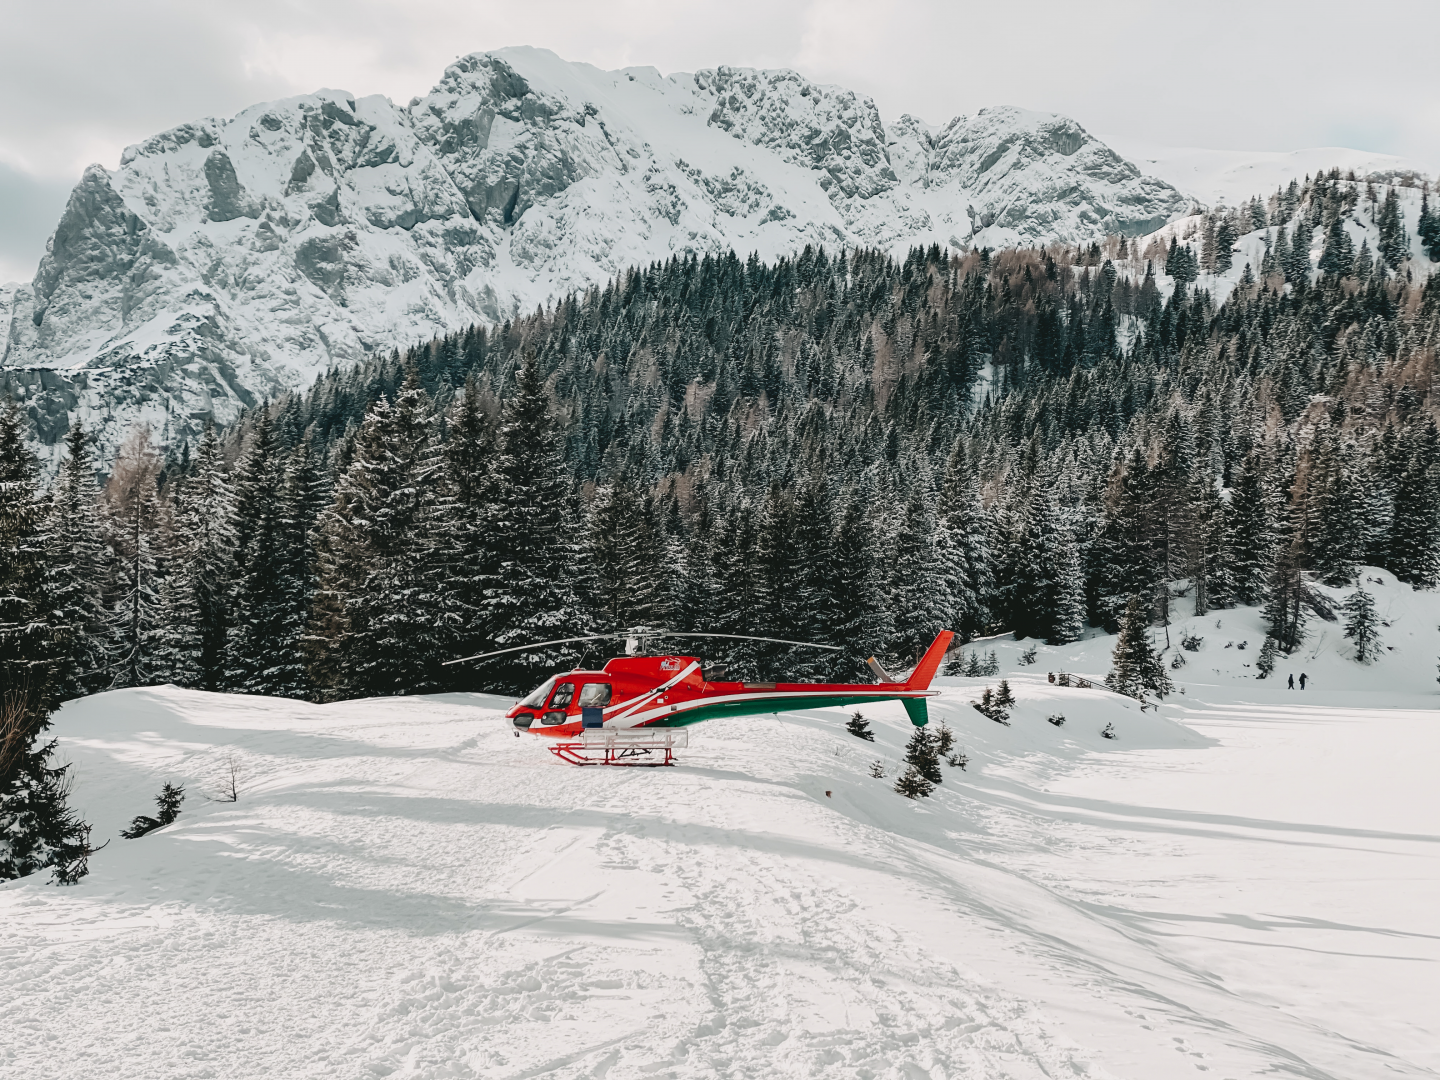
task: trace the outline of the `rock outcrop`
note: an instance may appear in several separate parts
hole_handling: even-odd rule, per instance
[[[327,90],[172,129],[126,150],[116,171],[91,166],[77,185],[32,284],[0,288],[0,359],[5,383],[26,402],[42,447],[53,447],[76,411],[98,431],[103,455],[114,448],[135,422],[148,422],[167,445],[192,440],[209,417],[228,422],[246,405],[309,382],[324,369],[477,321],[495,322],[649,260],[730,248],[772,259],[809,244],[903,248],[919,243],[961,248],[1147,233],[1185,209],[1179,191],[1140,172],[1067,118],[998,107],[933,128],[909,116],[884,126],[872,101],[842,88],[812,84],[794,72],[725,68],[666,77],[649,68],[606,72],[530,48],[467,56],[449,67],[433,90],[400,108],[386,99]]]

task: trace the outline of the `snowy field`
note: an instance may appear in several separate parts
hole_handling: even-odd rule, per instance
[[[82,885],[64,890],[34,879],[0,884],[0,1075],[31,1078],[712,1077],[1059,1078],[1440,1077],[1440,718],[1435,677],[1440,601],[1390,584],[1374,586],[1390,651],[1371,669],[1354,664],[1335,624],[1312,623],[1312,645],[1259,684],[1250,668],[1264,635],[1253,611],[1225,611],[1183,623],[1206,639],[1174,676],[1185,691],[1154,712],[1103,691],[1051,686],[1046,671],[1104,674],[1112,638],[1039,651],[1035,666],[1020,666],[1022,643],[992,642],[1020,702],[1007,728],[967,707],[990,680],[947,679],[937,707],[971,758],[928,800],[912,804],[890,791],[908,726],[898,705],[875,707],[876,744],[849,738],[836,711],[714,721],[697,727],[677,769],[580,769],[555,762],[536,738],[514,738],[499,718],[500,698],[450,696],[314,705],[159,688],[108,693],[65,706],[56,725],[76,774],[75,801],[104,839],[144,812],[166,779],[187,786],[179,821],[141,840],[111,839]],[[239,801],[206,801],[235,763]],[[1313,677],[1305,692],[1284,688],[1289,671]]]

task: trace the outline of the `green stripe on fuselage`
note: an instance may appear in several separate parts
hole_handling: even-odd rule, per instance
[[[696,705],[646,723],[644,727],[680,727],[724,716],[759,715],[798,710],[848,706],[903,699],[897,696],[829,694],[802,695],[794,694],[783,697],[765,698],[757,696],[755,700],[742,700]]]

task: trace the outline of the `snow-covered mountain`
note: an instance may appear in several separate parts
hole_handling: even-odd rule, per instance
[[[469,55],[449,67],[432,91],[405,104],[329,90],[252,107],[229,119],[187,123],[127,149],[115,171],[92,165],[76,187],[32,284],[0,288],[1,362],[25,398],[42,443],[56,443],[76,409],[99,430],[103,452],[142,419],[168,444],[193,436],[208,416],[229,421],[245,405],[308,382],[325,368],[476,321],[496,321],[649,260],[729,248],[771,259],[809,244],[960,247],[1147,233],[1187,209],[1187,200],[1169,183],[1145,175],[1067,118],[1002,106],[931,127],[907,115],[887,127],[870,99],[839,87],[814,85],[793,72],[725,68],[665,77],[649,67],[606,72],[533,48]]]

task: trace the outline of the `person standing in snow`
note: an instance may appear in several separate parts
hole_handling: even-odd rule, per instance
[[[1294,674],[1290,673],[1288,680],[1288,689],[1294,689],[1295,685],[1295,681]]]
[[[1300,688],[1304,691],[1308,677],[1307,674],[1302,672],[1300,676]]]

